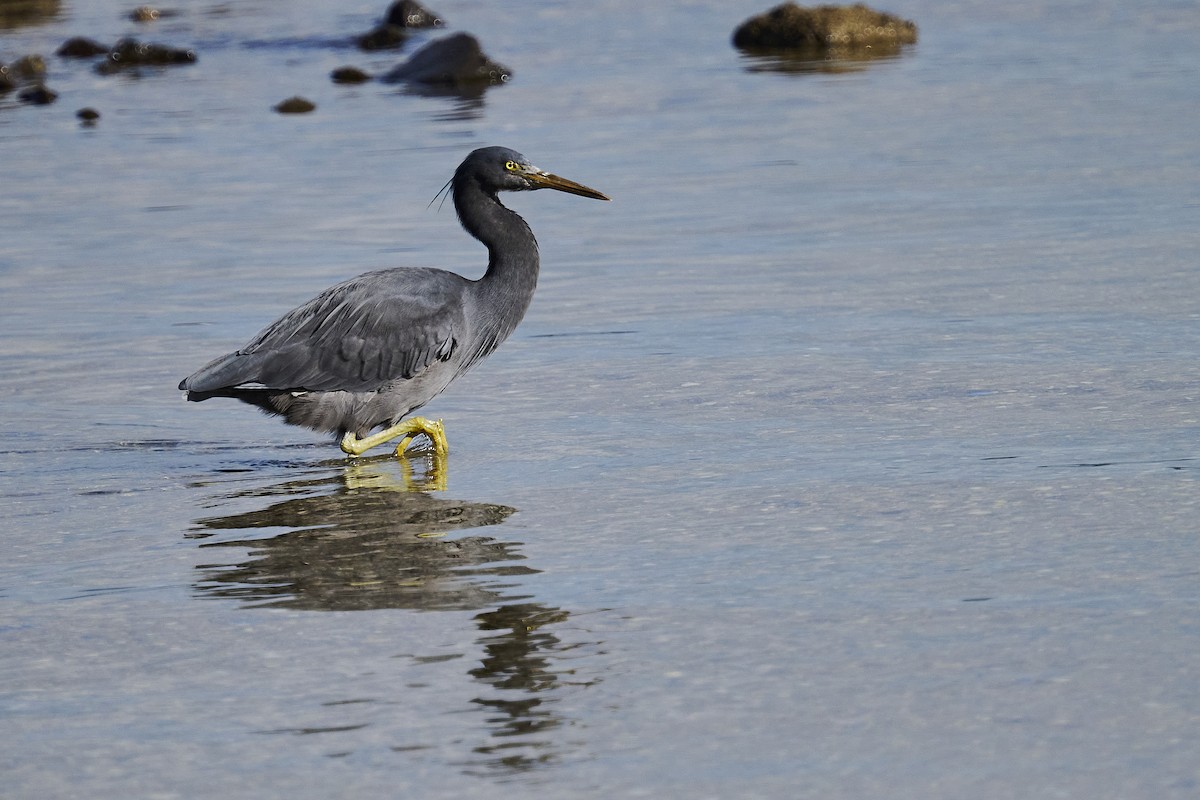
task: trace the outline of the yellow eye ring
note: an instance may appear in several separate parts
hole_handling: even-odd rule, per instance
[[[505,165],[506,170],[511,171],[518,171],[518,163],[511,161],[507,161]]]

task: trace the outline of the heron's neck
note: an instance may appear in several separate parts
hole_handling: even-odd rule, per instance
[[[539,269],[539,256],[537,242],[527,223],[516,213],[501,204],[495,195],[484,190],[476,182],[469,181],[455,184],[454,199],[457,213],[464,228],[487,247],[489,254],[488,268],[480,283],[502,289],[511,296],[524,297],[527,304],[536,286]]]

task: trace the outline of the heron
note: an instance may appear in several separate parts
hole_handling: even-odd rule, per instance
[[[442,422],[411,415],[508,338],[525,315],[534,294],[540,265],[537,241],[525,220],[498,200],[497,192],[551,189],[605,201],[611,199],[599,191],[535,167],[522,154],[504,147],[484,147],[470,152],[441,191],[449,189],[459,221],[466,232],[485,245],[489,255],[486,273],[476,281],[452,272],[430,268],[395,268],[369,272],[335,285],[273,322],[237,351],[218,357],[178,384],[190,402],[222,397],[244,401],[291,424],[338,435],[342,451],[353,457],[398,438],[395,454],[400,457],[414,437],[424,434],[430,441],[437,459],[449,452]]]

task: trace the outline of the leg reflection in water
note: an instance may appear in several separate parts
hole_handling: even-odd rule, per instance
[[[470,671],[471,676],[493,689],[487,696],[476,698],[473,702],[491,712],[487,719],[494,741],[474,748],[476,753],[484,757],[482,763],[471,765],[476,769],[482,765],[489,771],[526,771],[554,760],[558,752],[570,744],[563,741],[562,719],[553,708],[569,687],[587,687],[598,681],[579,676],[570,664],[576,650],[596,647],[596,642],[565,642],[551,630],[568,620],[568,612],[534,603],[503,606],[475,617],[480,629],[488,634],[480,638],[485,653],[480,666]]]
[[[516,510],[509,506],[451,499],[414,488],[416,481],[393,456],[310,466],[303,477],[268,485],[247,485],[247,471],[211,481],[220,491],[205,503],[209,515],[195,521],[187,535],[197,540],[204,557],[193,590],[198,597],[233,600],[250,609],[281,608],[304,612],[392,611],[449,612],[431,627],[425,614],[408,620],[394,614],[346,617],[335,625],[342,632],[385,625],[398,631],[394,639],[363,638],[359,649],[321,649],[319,638],[296,644],[296,652],[310,654],[305,671],[337,676],[302,695],[281,693],[278,707],[267,704],[271,716],[289,721],[255,730],[262,734],[329,737],[329,749],[340,757],[383,750],[421,770],[431,758],[471,775],[506,776],[561,765],[586,749],[583,722],[563,710],[578,707],[576,694],[599,682],[604,668],[603,647],[580,622],[582,616],[532,600],[527,580],[539,571],[527,565],[520,544],[480,533],[506,521]],[[240,512],[214,516],[211,508],[235,504]],[[328,624],[300,622],[299,629],[326,630]]]
[[[511,598],[504,590],[513,576],[535,572],[519,563],[518,543],[477,535],[441,540],[453,532],[499,525],[516,511],[503,505],[446,499],[414,489],[411,473],[397,474],[397,458],[391,457],[339,465],[315,478],[294,480],[257,489],[238,488],[226,498],[262,497],[270,502],[256,511],[197,519],[189,536],[206,540],[199,546],[215,554],[222,551],[240,555],[234,562],[214,560],[197,566],[203,576],[194,586],[199,596],[237,598],[247,604],[314,610],[336,611],[390,608],[447,609],[475,609]],[[268,538],[253,538],[254,530],[285,530]]]

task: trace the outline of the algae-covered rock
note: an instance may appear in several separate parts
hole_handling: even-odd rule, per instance
[[[45,77],[46,71],[46,65],[42,56],[35,54],[23,56],[8,64],[5,69],[16,81],[24,83],[35,81],[39,81]]]
[[[876,11],[863,4],[846,6],[828,5],[805,7],[789,2],[747,20],[736,29],[733,36],[733,44],[740,49],[788,49],[811,50],[842,49],[881,49],[894,51],[902,45],[917,42],[917,25],[890,13]]]
[[[34,84],[40,85],[46,76],[46,67],[44,59],[40,55],[30,54],[19,58],[7,64],[0,64],[0,94],[10,92],[19,87]],[[35,102],[22,96],[21,99],[30,102]]]

